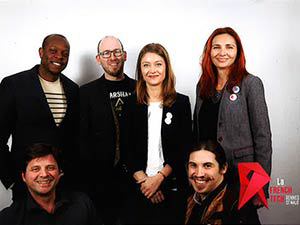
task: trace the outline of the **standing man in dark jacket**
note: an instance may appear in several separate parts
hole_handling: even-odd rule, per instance
[[[70,165],[72,165],[76,156],[76,148],[77,144],[75,142],[79,126],[77,126],[78,120],[78,87],[76,84],[61,73],[66,67],[68,62],[70,47],[68,40],[63,36],[59,34],[52,34],[45,37],[39,52],[41,60],[41,64],[35,66],[31,69],[4,78],[0,85],[0,179],[6,188],[12,187],[13,191],[13,201],[23,196],[25,188],[23,183],[20,178],[19,173],[20,167],[19,163],[23,155],[25,147],[33,143],[47,143],[64,149],[64,156],[66,160],[63,166],[66,181],[65,184],[70,183]],[[12,134],[12,142],[11,151],[9,151],[8,140]]]
[[[126,164],[126,152],[124,152],[121,144],[122,134],[127,129],[121,124],[124,116],[123,110],[128,98],[135,89],[135,81],[127,76],[123,71],[127,55],[120,40],[112,36],[105,36],[98,44],[98,53],[96,57],[97,62],[102,66],[104,73],[100,78],[85,85],[80,88],[80,105],[81,159],[85,161],[85,167],[88,171],[89,176],[85,176],[87,187],[87,191],[94,202],[102,220],[106,224],[126,223],[126,214],[125,198],[128,197],[128,193],[133,187],[130,186],[130,182]]]

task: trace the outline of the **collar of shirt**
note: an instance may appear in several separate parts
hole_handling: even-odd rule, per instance
[[[28,212],[32,211],[39,210],[45,211],[33,198],[29,192],[27,194],[26,204],[27,208],[26,206]],[[66,205],[70,203],[70,200],[66,198],[67,197],[59,193],[56,196],[55,209],[54,213],[61,208],[62,208]]]
[[[210,204],[213,199],[219,194],[221,190],[224,190],[222,189],[226,186],[226,182],[224,179],[223,181],[216,189],[211,192],[202,200],[200,199],[202,198],[197,199],[201,205],[205,205]]]

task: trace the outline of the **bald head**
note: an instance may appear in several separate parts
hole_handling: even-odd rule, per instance
[[[104,38],[99,41],[97,50],[98,54],[96,56],[96,60],[102,67],[105,73],[105,79],[113,81],[120,80],[124,79],[123,68],[124,70],[124,63],[127,58],[127,54],[125,50],[124,52],[123,46],[120,40],[117,38],[113,36],[105,36]]]
[[[117,38],[113,36],[106,36],[100,40],[97,47],[97,51],[98,53],[106,50],[107,46],[116,46],[116,48],[120,48],[120,49],[124,50],[122,42]]]

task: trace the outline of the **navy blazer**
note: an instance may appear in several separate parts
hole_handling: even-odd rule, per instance
[[[248,74],[239,86],[240,90],[236,95],[238,99],[234,100],[230,100],[230,96],[232,93],[225,89],[222,96],[219,108],[217,131],[217,140],[224,149],[229,165],[236,169],[239,162],[258,162],[270,176],[271,170],[272,149],[271,140],[271,133],[267,107],[265,99],[263,84],[259,77]],[[198,123],[198,116],[202,105],[203,99],[201,99],[199,86],[197,86],[197,96],[194,114],[194,137],[199,137],[198,127],[202,125]]]
[[[176,100],[174,104],[170,107],[163,107],[163,114],[161,124],[161,135],[162,147],[165,164],[168,164],[172,167],[173,171],[171,175],[177,177],[179,188],[187,188],[187,183],[185,165],[187,153],[191,144],[192,127],[191,114],[191,108],[189,99],[187,96],[177,93]],[[134,95],[131,100],[131,104],[128,105],[129,109],[127,120],[130,124],[128,141],[127,145],[129,158],[128,159],[128,163],[132,172],[133,173],[141,170],[145,171],[147,166],[148,138],[148,106],[144,104],[136,104],[136,96]],[[165,121],[167,112],[172,114],[171,123],[167,124]]]
[[[38,77],[38,72],[39,64],[31,69],[4,78],[0,85],[0,103],[1,107],[0,114],[0,179],[7,189],[15,180],[19,176],[20,163],[23,157],[25,147],[34,143],[46,143],[61,147],[64,151],[66,161],[75,157],[77,144],[75,142],[77,139],[79,124],[78,107],[78,85],[62,74],[59,75],[64,89],[67,100],[67,110],[64,118],[59,128],[56,125]],[[11,152],[9,153],[8,140],[11,134],[12,138]]]

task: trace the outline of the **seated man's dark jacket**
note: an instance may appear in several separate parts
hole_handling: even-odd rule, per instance
[[[257,211],[254,207],[251,201],[249,202],[238,211],[238,194],[239,192],[234,189],[224,181],[215,190],[208,194],[204,200],[199,202],[201,204],[196,203],[194,199],[194,194],[188,198],[186,215],[185,224],[244,224],[260,224],[258,216]]]
[[[60,79],[63,86],[67,101],[67,110],[64,118],[59,127],[56,126],[53,116],[39,80],[38,73],[39,64],[29,70],[6,77],[1,81],[0,88],[0,179],[7,189],[13,182],[22,183],[19,175],[20,165],[24,152],[25,147],[34,143],[45,143],[59,147],[63,150],[65,162],[62,166],[64,170],[66,180],[71,167],[78,156],[78,143],[76,143],[79,132],[79,90],[78,85],[62,74],[60,74]],[[11,151],[9,151],[8,142],[10,135],[12,135],[12,142]]]
[[[53,214],[51,214],[46,211],[38,205],[28,192],[27,196],[23,200],[19,200],[14,202],[11,206],[6,208],[0,212],[0,224],[3,225],[58,225],[96,225],[101,224],[99,220],[96,215],[95,209],[91,201],[85,194],[77,192],[71,192],[69,193],[61,193],[58,197],[55,210]]]

